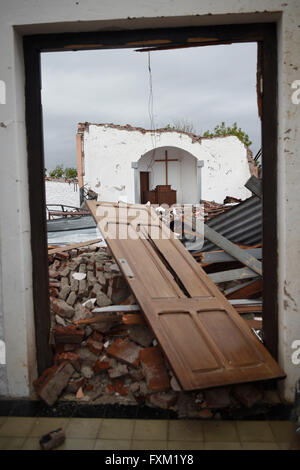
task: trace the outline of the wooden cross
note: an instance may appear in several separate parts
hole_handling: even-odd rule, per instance
[[[168,159],[168,155],[166,150],[165,152],[165,159],[159,160],[154,160],[157,162],[165,162],[166,172],[166,185],[168,185],[168,162],[174,161],[178,161],[178,159]]]

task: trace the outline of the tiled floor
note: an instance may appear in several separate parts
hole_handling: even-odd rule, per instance
[[[143,420],[88,418],[36,418],[0,417],[0,450],[40,450],[39,440],[41,436],[60,427],[64,428],[66,435],[66,442],[57,450],[172,450],[265,450],[300,450],[300,437],[296,436],[293,424],[288,421],[212,421],[176,420]]]

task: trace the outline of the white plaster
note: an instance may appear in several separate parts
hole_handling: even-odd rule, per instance
[[[0,104],[6,104],[6,85],[4,81],[2,80],[0,80]]]
[[[109,200],[115,202],[121,199],[130,202],[135,202],[135,183],[134,170],[131,165],[133,161],[138,163],[138,171],[150,171],[150,189],[154,189],[159,184],[166,184],[165,163],[154,161],[164,159],[167,150],[168,158],[178,160],[168,163],[168,182],[177,193],[177,203],[200,203],[197,199],[198,192],[197,183],[197,161],[204,161],[204,166],[202,170],[202,199],[223,203],[225,197],[229,195],[237,198],[244,199],[252,195],[244,185],[251,175],[247,158],[247,150],[243,143],[235,136],[212,138],[204,138],[198,141],[186,134],[172,131],[156,132],[155,137],[156,146],[153,150],[154,133],[150,131],[131,130],[105,125],[88,124],[83,136],[83,162],[84,184],[98,193],[99,200]],[[139,189],[139,176],[137,182]]]
[[[77,184],[73,183],[66,182],[52,181],[45,181],[46,193],[46,204],[63,204],[76,207],[79,207],[80,205],[79,189]]]
[[[0,365],[5,365],[6,363],[6,351],[5,342],[2,340],[0,340]]]
[[[6,84],[6,104],[0,106],[0,122],[11,122],[8,128],[0,127],[1,165],[0,182],[0,212],[1,216],[0,231],[2,278],[2,299],[7,362],[7,390],[10,397],[30,396],[31,382],[36,373],[35,339],[32,294],[32,273],[27,175],[22,34],[38,34],[68,32],[168,27],[269,22],[277,21],[278,45],[278,122],[279,128],[278,151],[278,200],[274,202],[278,207],[279,281],[277,294],[279,303],[279,360],[288,377],[281,382],[282,395],[291,403],[294,399],[295,383],[299,376],[299,367],[291,362],[291,344],[300,338],[299,306],[300,302],[299,277],[300,251],[300,199],[299,195],[300,167],[299,151],[300,147],[300,105],[292,103],[292,82],[299,80],[300,66],[300,0],[226,0],[201,0],[154,0],[145,3],[134,0],[89,0],[74,2],[67,0],[28,0],[24,3],[17,0],[1,0],[0,31],[0,77]]]

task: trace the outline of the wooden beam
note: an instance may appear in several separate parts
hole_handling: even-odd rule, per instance
[[[213,243],[221,248],[228,253],[237,260],[249,268],[257,274],[261,276],[262,274],[262,263],[252,256],[245,253],[245,250],[243,250],[220,234],[204,223],[204,237]],[[196,236],[196,237],[203,238],[203,235],[185,229],[185,233]]]
[[[91,241],[81,242],[79,243],[66,245],[62,247],[50,248],[52,249],[48,250],[48,255],[56,254],[57,253],[61,253],[66,251],[70,251],[70,250],[79,248],[91,245],[92,244],[98,243],[102,241],[102,240],[100,237],[99,239],[89,240]]]
[[[217,284],[222,282],[226,282],[228,281],[245,279],[249,278],[258,277],[257,274],[250,269],[248,268],[241,268],[237,269],[230,270],[214,273],[208,274],[208,275],[213,282]]]
[[[249,298],[250,295],[253,295],[262,292],[262,280],[260,279],[258,280],[250,281],[230,289],[226,290],[224,293],[228,299]]]
[[[230,262],[235,261],[236,258],[235,258],[228,253],[224,251],[213,251],[209,252],[204,252],[197,254],[197,258],[201,261],[199,262],[207,264],[209,263]],[[249,256],[251,256],[257,259],[261,259],[262,255],[262,249],[260,248],[254,248],[250,249],[242,250]]]

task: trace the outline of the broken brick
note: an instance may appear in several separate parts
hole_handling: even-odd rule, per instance
[[[111,344],[107,350],[107,354],[119,360],[120,361],[130,365],[137,368],[139,363],[139,356],[141,349],[138,345],[126,339],[118,338]]]
[[[81,377],[76,379],[71,378],[67,386],[66,391],[69,393],[74,393],[76,394],[79,388],[84,386],[86,379],[85,377]]]
[[[49,296],[52,297],[58,297],[59,292],[58,289],[52,286],[50,286],[49,289]]]
[[[151,394],[148,397],[147,401],[151,404],[160,408],[167,409],[176,404],[177,398],[177,394],[173,392],[169,391],[171,392],[163,392]]]
[[[121,377],[128,374],[128,369],[126,365],[127,364],[117,364],[116,366],[108,370],[108,373],[109,377],[113,379]]]
[[[97,374],[106,370],[110,367],[110,362],[106,361],[102,361],[98,360],[94,365],[93,369],[95,374]]]
[[[49,283],[49,287],[61,288],[59,287],[61,287],[61,283],[58,281],[50,281]]]
[[[251,384],[240,384],[233,387],[232,392],[235,398],[239,400],[241,403],[247,407],[251,407],[252,406],[263,399],[263,392],[260,390],[255,386]]]
[[[73,366],[68,362],[64,362],[57,367],[55,366],[51,368],[46,370],[39,380],[34,382],[37,394],[50,406],[54,404],[62,392],[66,387],[71,377],[74,372]]]
[[[69,254],[67,253],[62,252],[58,252],[56,253],[55,254],[55,258],[60,260],[64,261],[69,259]]]
[[[70,286],[68,284],[63,284],[59,293],[59,299],[63,300],[64,301],[66,300],[71,290]],[[70,316],[73,316],[74,312],[74,311],[75,310],[71,311]],[[67,305],[69,305],[68,303]]]
[[[84,331],[79,329],[77,329],[72,326],[65,327],[59,325],[55,325],[53,329],[54,336],[56,344],[57,343],[81,343],[83,339],[84,335]]]
[[[99,342],[103,342],[103,335],[100,333],[96,331],[94,331],[92,335],[92,339],[95,341]]]
[[[122,396],[126,396],[128,394],[127,391],[126,387],[124,386],[124,382],[121,380],[117,379],[114,384],[114,388],[116,393],[118,393]]]
[[[87,341],[87,346],[91,352],[95,354],[95,355],[99,355],[102,351],[103,347],[103,344],[104,343],[93,340],[90,336]]]
[[[62,317],[68,318],[72,318],[74,314],[74,309],[63,300],[54,297],[50,297],[50,302],[51,308],[54,312]]]
[[[76,293],[73,291],[71,291],[68,296],[67,300],[66,301],[67,304],[73,307],[76,301],[77,297]]]
[[[53,269],[49,269],[49,278],[54,279],[55,279],[61,276],[60,272],[57,271]]]
[[[140,354],[140,358],[142,366],[143,371],[146,379],[146,382],[150,390],[157,391],[162,391],[170,389],[170,383],[169,376],[167,372],[162,354],[158,346],[154,346],[156,347],[145,348],[141,350]]]
[[[107,306],[112,305],[112,301],[111,300],[106,294],[101,291],[99,291],[96,296],[97,300],[97,304],[99,307],[103,307]]]
[[[204,391],[205,400],[208,408],[222,408],[229,407],[231,403],[230,390],[232,389],[229,387],[221,387],[219,388],[209,389]]]
[[[66,361],[70,362],[77,371],[80,369],[79,360],[78,354],[71,352],[61,352],[63,353],[59,353],[54,356],[54,364],[57,365],[61,364],[62,362]]]
[[[135,326],[130,326],[129,330],[129,338],[144,347],[150,347],[152,344],[154,337],[153,333],[152,332],[149,327],[141,325],[133,325]]]

